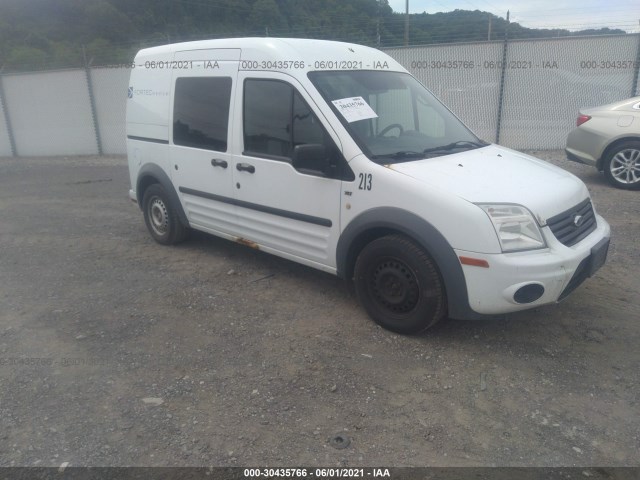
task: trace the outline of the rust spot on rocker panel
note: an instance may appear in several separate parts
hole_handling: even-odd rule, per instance
[[[236,240],[237,243],[247,246],[251,248],[259,250],[259,245],[256,243],[246,239],[238,237]]]

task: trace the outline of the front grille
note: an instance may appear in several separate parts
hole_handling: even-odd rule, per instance
[[[577,243],[586,237],[596,229],[596,220],[593,208],[590,199],[586,199],[581,203],[566,211],[549,219],[547,224],[557,239],[566,246],[571,246]],[[576,224],[576,218],[581,217],[581,221],[578,227]]]

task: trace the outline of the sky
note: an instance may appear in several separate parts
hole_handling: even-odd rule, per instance
[[[564,28],[570,30],[579,30],[604,27],[617,28],[630,32],[640,32],[640,0],[531,0],[527,1],[519,0],[409,0],[410,13],[431,13],[452,11],[456,9],[486,11],[505,18],[507,10],[510,10],[510,20],[529,28]],[[389,0],[390,6],[397,12],[405,12],[405,0]]]

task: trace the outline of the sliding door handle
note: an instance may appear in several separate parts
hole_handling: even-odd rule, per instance
[[[245,163],[240,163],[236,164],[237,171],[245,171],[252,174],[255,173],[255,168],[253,165]]]
[[[224,160],[214,159],[211,160],[211,165],[215,167],[221,167],[225,170],[228,166],[228,162]]]

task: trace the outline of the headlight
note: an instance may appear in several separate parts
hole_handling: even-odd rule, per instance
[[[479,204],[478,206],[486,212],[493,224],[497,234],[503,252],[537,249],[547,247],[543,238],[540,230],[532,214],[524,206],[505,204]]]

